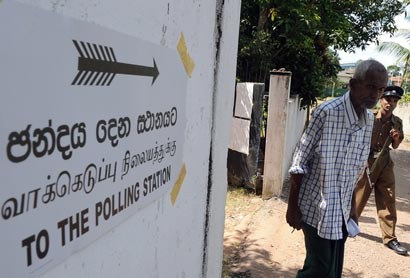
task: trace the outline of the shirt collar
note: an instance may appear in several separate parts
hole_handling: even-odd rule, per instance
[[[364,110],[360,118],[357,115],[350,98],[350,91],[348,91],[343,97],[344,105],[346,110],[345,121],[346,125],[350,128],[356,125],[360,127],[364,127],[367,123],[368,119],[367,118],[367,109],[362,109]]]
[[[379,109],[376,113],[374,113],[375,118],[377,119],[381,119],[381,113]]]

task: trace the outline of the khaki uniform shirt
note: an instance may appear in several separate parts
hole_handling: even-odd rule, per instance
[[[390,135],[390,131],[393,127],[400,132],[400,141],[402,141],[404,137],[402,121],[398,116],[392,115],[391,118],[386,121],[382,121],[380,110],[376,113],[374,113],[375,118],[374,119],[374,124],[372,134],[371,146],[370,159],[377,157],[378,153],[382,150],[383,146]],[[390,155],[383,156],[384,163],[380,163],[385,166],[390,159]],[[390,142],[389,146],[392,144]]]

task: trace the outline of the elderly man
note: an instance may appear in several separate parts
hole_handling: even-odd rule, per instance
[[[351,212],[352,195],[356,181],[367,160],[369,154],[374,116],[368,109],[373,108],[386,88],[388,77],[385,67],[380,63],[374,60],[367,60],[360,63],[349,83],[350,91],[342,96],[319,105],[313,113],[309,124],[303,135],[295,152],[292,165],[289,171],[291,175],[291,183],[286,218],[289,225],[298,230],[302,228],[305,240],[306,256],[303,268],[297,272],[297,277],[309,277],[313,278],[322,277],[330,278],[342,276],[345,242],[348,234],[346,228]]]
[[[394,165],[389,155],[390,145],[394,150],[399,146],[404,137],[402,123],[402,119],[392,114],[403,94],[403,88],[396,86],[388,86],[380,99],[380,108],[375,114],[374,128],[372,133],[371,150],[368,160],[368,164],[371,170],[370,176],[364,171],[355,188],[355,198],[353,202],[355,209],[353,216],[357,222],[368,200],[373,188],[375,193],[375,200],[379,223],[381,230],[383,243],[392,250],[401,255],[408,255],[407,250],[398,241],[395,232],[397,217],[395,202],[395,186]]]

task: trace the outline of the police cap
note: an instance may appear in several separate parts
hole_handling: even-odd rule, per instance
[[[402,96],[404,92],[402,88],[398,86],[388,86],[384,91],[382,97],[391,96],[398,97],[400,99]]]

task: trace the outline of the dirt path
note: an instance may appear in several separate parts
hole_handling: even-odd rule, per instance
[[[264,202],[259,196],[251,194],[241,200],[239,204],[227,205],[226,211],[224,253],[226,268],[229,273],[224,277],[279,278],[294,277],[298,269],[302,267],[305,254],[303,236],[302,231],[296,231],[292,233],[292,229],[285,222],[286,198],[273,198]],[[377,220],[374,198],[372,195],[359,221],[361,232],[358,237],[347,239],[343,276],[351,278],[410,278],[410,256],[401,256],[396,254],[381,243],[380,232]],[[403,246],[410,250],[410,144],[403,142],[398,149],[391,152],[395,164],[396,182],[396,201],[398,217],[398,222],[396,233]]]

